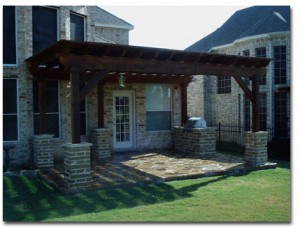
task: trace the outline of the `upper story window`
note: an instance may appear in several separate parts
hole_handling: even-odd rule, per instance
[[[222,94],[231,93],[231,77],[229,76],[218,76],[217,79],[217,92],[218,94]]]
[[[37,6],[33,6],[32,9],[32,20],[33,38],[32,36],[33,44],[33,54],[35,54],[39,52],[53,44],[57,42],[58,38],[58,16],[57,9],[53,8],[43,7]]]
[[[287,71],[286,62],[286,46],[274,46],[274,70],[275,84],[286,84]]]
[[[146,131],[150,131],[171,130],[171,89],[170,85],[166,84],[147,84],[146,87]]]
[[[18,141],[18,80],[13,78],[4,78],[3,81],[3,141],[7,142]]]
[[[13,65],[17,64],[16,49],[16,8],[13,6],[3,6],[3,64],[6,65]]]
[[[266,58],[266,48],[264,47],[259,47],[261,48],[256,48],[255,51],[255,56],[258,57]],[[262,85],[266,85],[266,75],[265,75],[261,77],[260,76],[259,84]]]
[[[84,27],[85,22],[85,18],[82,16],[74,13],[70,13],[70,38],[71,40],[84,41],[85,39],[85,25]]]

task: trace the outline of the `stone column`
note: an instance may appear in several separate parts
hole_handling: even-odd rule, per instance
[[[112,134],[112,130],[111,130],[107,128],[97,128],[92,131],[91,141],[93,145],[92,148],[93,157],[98,158],[96,159],[109,158],[111,157],[112,149],[112,139],[113,141]]]
[[[64,153],[64,162],[65,180],[69,191],[80,191],[86,188],[89,188],[91,184],[91,170],[90,151],[91,143],[84,143],[74,144],[68,143],[70,144],[63,144],[62,149],[63,147]]]
[[[33,152],[35,167],[38,168],[50,168],[54,166],[54,141],[53,139],[54,135],[48,134],[44,134],[42,135],[34,135],[32,139],[33,145]]]
[[[268,132],[262,131],[258,132],[246,132],[245,135],[245,160],[246,166],[254,168],[262,166],[266,164],[267,160],[267,148],[268,136]]]

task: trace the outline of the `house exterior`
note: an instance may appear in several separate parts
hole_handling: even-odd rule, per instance
[[[260,130],[269,132],[271,136],[289,137],[290,123],[290,111],[291,55],[290,18],[290,6],[255,6],[238,11],[225,22],[219,29],[187,48],[190,51],[205,51],[213,53],[231,54],[243,56],[249,56],[264,57],[272,59],[267,69],[266,76],[260,79],[260,84],[259,88],[260,96]],[[221,122],[223,124],[234,125],[242,128],[246,131],[250,130],[252,121],[251,104],[244,94],[242,90],[234,79],[229,77],[211,77],[200,75],[202,76],[195,76],[188,89],[188,116],[203,116],[209,125],[216,125]],[[252,83],[250,80],[244,79],[250,89]]]
[[[97,7],[91,6],[60,6],[56,7],[32,6],[4,6],[4,17],[3,107],[3,133],[4,147],[12,163],[34,164],[34,168],[53,168],[55,158],[64,160],[64,174],[70,188],[85,187],[91,183],[91,162],[99,158],[110,158],[113,152],[125,152],[136,150],[177,147],[180,152],[184,150],[201,155],[213,155],[215,151],[215,133],[213,128],[190,130],[196,144],[192,145],[190,140],[186,140],[184,124],[187,120],[187,87],[194,75],[205,74],[220,76],[229,75],[240,79],[240,75],[256,80],[265,74],[269,59],[209,53],[202,53],[156,48],[132,46],[128,45],[128,33],[134,27],[126,22]],[[265,135],[257,133],[258,109],[253,107],[254,119],[250,142],[262,139]],[[249,163],[254,166],[266,163],[266,152],[261,152],[257,157],[249,156]],[[247,92],[254,107],[258,104],[257,85],[254,90]],[[198,144],[200,136],[205,143]]]
[[[11,159],[11,163],[25,163],[30,161],[32,154],[32,149],[31,142],[33,135],[38,134],[39,124],[39,104],[38,95],[39,91],[38,84],[29,71],[25,59],[41,51],[61,39],[123,44],[127,45],[129,42],[129,31],[133,29],[133,26],[127,22],[96,6],[3,6],[3,146],[10,146],[9,155]],[[46,83],[46,89],[45,100],[47,100],[46,114],[47,116],[47,127],[46,132],[54,135],[55,151],[55,157],[61,157],[61,144],[70,141],[70,100],[68,99],[70,88],[68,81],[47,80]],[[80,121],[81,125],[81,136],[84,142],[89,140],[90,132],[95,125],[94,118],[96,114],[94,110],[95,100],[92,93],[81,103],[80,109],[81,117]]]

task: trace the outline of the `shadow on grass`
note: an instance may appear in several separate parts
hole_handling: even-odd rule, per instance
[[[165,183],[141,187],[119,188],[107,190],[100,190],[92,192],[80,193],[73,195],[63,195],[35,177],[5,177],[4,178],[3,203],[3,219],[7,222],[29,222],[42,221],[47,219],[77,215],[85,213],[105,211],[123,208],[130,208],[142,205],[148,205],[152,204],[172,201],[190,197],[192,196],[191,192],[195,191],[210,184],[226,179],[229,176],[223,176],[211,178],[203,179],[199,183],[179,188],[175,188],[170,185]]]

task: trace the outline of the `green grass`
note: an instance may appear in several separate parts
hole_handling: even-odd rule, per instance
[[[262,170],[239,176],[221,176],[189,180],[176,181],[155,185],[150,185],[142,187],[122,188],[82,193],[71,195],[62,195],[35,177],[4,177],[3,204],[3,217],[6,222],[16,221],[29,222],[39,221],[52,222],[290,222],[291,217],[290,178],[289,164],[282,162],[280,168],[269,170]]]

